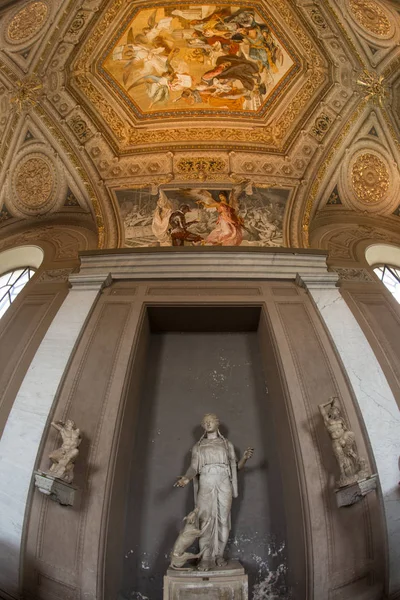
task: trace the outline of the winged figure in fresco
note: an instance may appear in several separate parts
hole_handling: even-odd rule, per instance
[[[228,193],[224,191],[219,192],[217,202],[208,190],[199,190],[193,189],[185,190],[186,195],[193,200],[200,206],[209,210],[216,210],[218,214],[218,218],[214,228],[205,240],[206,245],[238,246],[242,243],[243,237],[242,230],[246,228],[242,217],[238,215],[239,205],[239,198],[242,192],[249,188],[249,180],[244,180],[233,187]]]
[[[148,27],[143,29],[143,33],[148,43],[153,43],[156,39],[160,35],[162,31],[169,31],[171,27],[171,23],[174,17],[167,17],[161,18],[157,23],[156,19],[157,13],[157,9],[155,9],[150,16],[148,20]]]

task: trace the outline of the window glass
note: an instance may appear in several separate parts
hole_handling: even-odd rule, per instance
[[[12,303],[12,302],[35,273],[34,269],[28,268],[20,268],[4,274],[0,276],[0,319]]]
[[[374,269],[374,271],[391,293],[400,304],[400,269],[387,265],[383,265]]]

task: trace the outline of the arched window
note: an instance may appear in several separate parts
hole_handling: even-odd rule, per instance
[[[394,267],[389,265],[385,265],[374,268],[374,271],[388,289],[393,295],[400,304],[400,269]]]
[[[7,250],[0,253],[0,319],[17,296],[32,277],[43,261],[44,254],[42,249],[37,246],[21,246]]]
[[[386,244],[375,244],[367,248],[365,256],[367,261],[373,268],[374,272],[393,295],[396,300],[400,303],[400,248]]]
[[[16,297],[31,278],[35,272],[32,268],[28,267],[10,271],[0,276],[0,319]]]

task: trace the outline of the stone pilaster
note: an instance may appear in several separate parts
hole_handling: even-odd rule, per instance
[[[60,308],[41,343],[20,387],[0,441],[0,565],[0,596],[2,591],[11,596],[18,597],[19,587],[19,574],[24,518],[31,483],[36,460],[46,424],[61,380],[70,357],[81,331],[101,289],[108,281],[108,273],[104,276],[91,277],[85,282],[81,276],[78,284],[71,275],[72,288]]]
[[[340,356],[352,386],[365,423],[375,460],[381,486],[385,511],[388,542],[389,562],[389,591],[391,595],[400,592],[400,495],[398,483],[399,479],[400,432],[400,414],[394,397],[385,376],[375,355],[361,328],[337,288],[338,273],[328,273],[318,276],[302,274],[297,276],[297,283],[306,288],[314,302],[331,336]]]

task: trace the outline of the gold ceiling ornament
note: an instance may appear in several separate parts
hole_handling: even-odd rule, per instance
[[[11,98],[11,103],[15,104],[21,112],[25,108],[27,108],[36,105],[38,98],[43,87],[43,84],[37,76],[33,75],[21,80],[16,81],[14,90],[14,94]]]
[[[196,158],[183,158],[178,161],[177,166],[177,172],[190,175],[201,181],[205,181],[208,175],[211,175],[224,172],[226,166],[224,161],[222,159],[211,157],[200,157]]]
[[[7,36],[11,42],[17,43],[15,42],[21,43],[28,40],[36,35],[43,26],[48,16],[48,6],[45,2],[39,1],[35,1],[29,3],[17,12],[9,24],[7,30]]]
[[[365,153],[358,157],[352,165],[351,174],[351,179],[353,190],[358,199],[367,204],[376,204],[385,198],[389,189],[390,179],[388,170],[382,160],[378,158],[375,154]]]
[[[385,11],[381,8],[375,0],[349,0],[350,9],[355,19],[364,29],[373,34],[379,36],[387,36],[391,30],[391,23],[389,18]]]
[[[92,184],[85,170],[82,166],[77,154],[74,149],[69,143],[54,121],[50,119],[47,113],[41,105],[37,104],[34,111],[40,116],[41,121],[61,145],[79,177],[82,179],[94,211],[96,225],[98,238],[98,248],[104,248],[105,244],[105,232],[103,210]]]
[[[51,166],[46,159],[38,156],[33,156],[24,161],[19,164],[14,174],[13,180],[17,203],[26,208],[38,210],[42,209],[48,204],[51,199],[55,182]]]
[[[362,73],[357,82],[357,83],[362,89],[367,100],[372,100],[372,102],[381,106],[383,105],[383,102],[387,96],[387,92],[386,87],[384,81],[385,79],[383,75],[379,75],[374,72],[370,72],[364,69]]]

